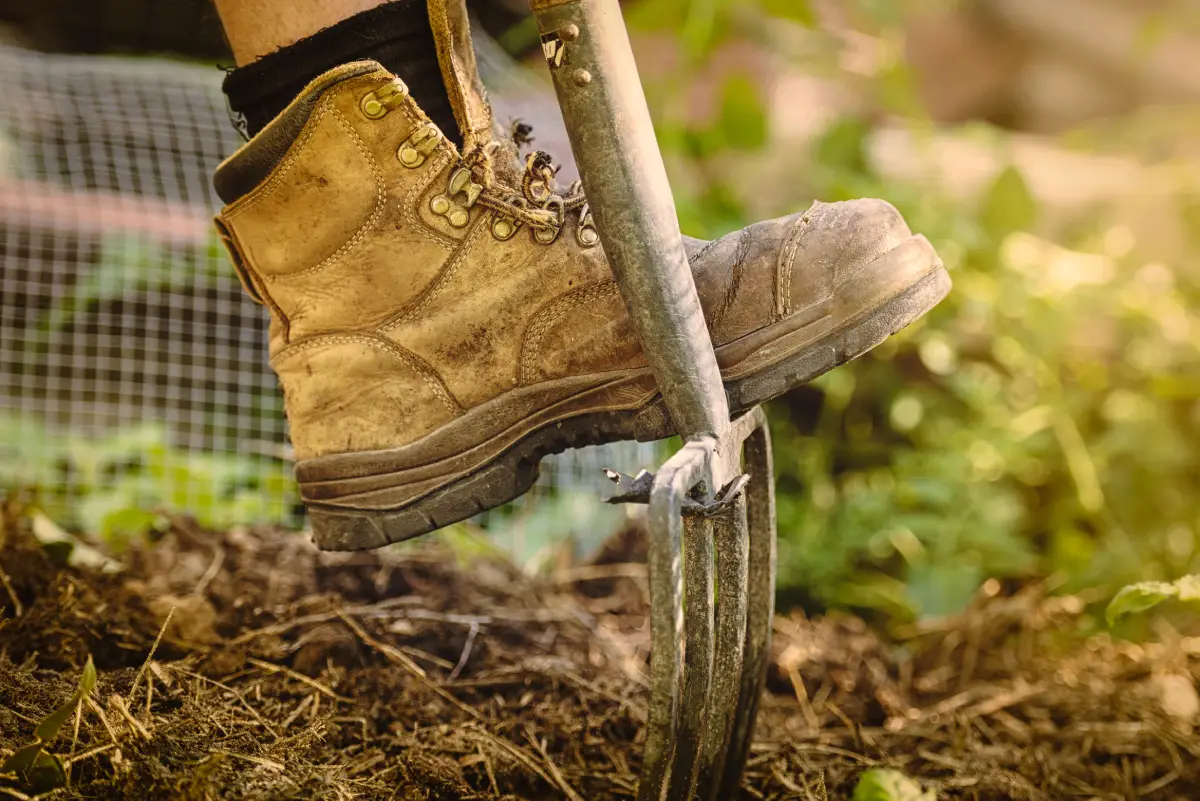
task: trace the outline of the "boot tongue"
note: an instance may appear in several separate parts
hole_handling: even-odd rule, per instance
[[[222,163],[214,173],[213,183],[218,195],[224,203],[229,204],[248,193],[261,183],[282,160],[307,123],[320,98],[329,90],[344,81],[377,72],[382,80],[390,80],[393,76],[377,62],[368,60],[348,63],[327,71],[309,83],[301,93],[261,131]]]
[[[485,145],[493,139],[492,115],[486,92],[479,74],[472,42],[465,0],[427,0],[429,17],[444,81],[449,99],[464,140],[464,153]]]

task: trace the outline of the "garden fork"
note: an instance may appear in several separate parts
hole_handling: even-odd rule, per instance
[[[728,402],[682,241],[670,188],[617,0],[531,0],[572,147],[597,229],[644,351],[676,428],[685,443],[654,476],[645,472],[634,478],[610,471],[619,488],[612,501],[649,503],[649,566],[652,640],[650,708],[638,799],[728,799],[735,796],[746,760],[766,670],[773,611],[775,560],[774,488],[769,430],[761,407],[730,421]]]

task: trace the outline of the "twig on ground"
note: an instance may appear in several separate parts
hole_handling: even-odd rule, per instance
[[[119,740],[115,732],[102,707],[93,700],[90,695],[85,695],[83,701],[87,704],[89,709],[98,717],[111,740],[115,750],[113,761],[121,761],[121,752]]]
[[[371,636],[359,624],[346,614],[339,611],[338,615],[359,639],[405,670],[435,693],[475,719],[482,721],[483,717],[478,711],[467,705],[430,679],[424,670],[398,649]]]
[[[222,689],[232,694],[257,722],[278,740],[279,734],[245,699],[236,689],[219,681],[178,666],[173,666],[174,669],[184,674]]]
[[[152,739],[149,732],[131,713],[123,698],[118,694],[113,694],[110,698],[110,703],[130,725],[134,732],[148,741]]]
[[[252,657],[248,657],[245,662],[273,673],[280,673],[310,686],[333,700],[344,703],[353,703],[353,699],[341,695],[312,678],[290,668],[278,665]]]
[[[449,675],[449,680],[454,680],[458,678],[468,661],[472,652],[474,643],[479,631],[479,625],[472,622],[464,646],[457,663]]]
[[[214,750],[212,753],[230,757],[241,760],[272,769],[278,772],[282,772],[286,769],[285,765],[270,759],[220,750]]]
[[[2,584],[13,604],[13,613],[14,617],[22,617],[24,608],[12,585],[8,576],[0,565],[0,584]]]
[[[469,626],[473,624],[485,626],[501,623],[559,623],[579,620],[579,615],[550,610],[498,609],[489,615],[477,615],[439,612],[423,609],[401,609],[397,607],[413,604],[412,598],[396,598],[369,605],[345,607],[336,611],[301,616],[287,621],[244,632],[231,640],[230,644],[240,644],[265,636],[284,634],[295,628],[339,619],[344,615],[362,619],[407,619]]]
[[[644,563],[615,563],[599,565],[585,565],[556,571],[551,577],[556,585],[567,585],[587,581],[621,578],[627,578],[637,580],[648,580],[648,566]]]
[[[215,550],[215,554],[209,566],[198,582],[192,593],[195,596],[203,596],[209,585],[219,573],[224,563],[226,556],[225,549],[218,543],[214,545]]]
[[[493,793],[495,796],[500,797],[501,793],[495,777],[490,758],[487,755],[481,744],[477,743],[476,746],[481,759]]]
[[[313,695],[307,696],[298,703],[295,708],[281,724],[281,729],[286,732],[291,725],[304,711],[308,707],[312,705],[313,699],[318,696],[314,693]]]
[[[536,739],[526,726],[525,731],[526,738],[537,748],[541,755],[548,771],[555,781],[556,786],[572,801],[585,801],[567,781],[546,749],[545,741]]]
[[[138,686],[142,676],[146,671],[156,652],[171,621],[177,607],[172,606],[169,611],[145,659],[140,667],[132,683],[130,691],[129,705],[132,706],[136,698]]]
[[[62,760],[65,770],[69,771],[74,764],[106,752],[114,748],[114,744],[110,743],[87,750],[77,755],[70,755]]]
[[[543,780],[548,785],[554,787],[558,786],[555,782],[543,769],[534,758],[527,753],[520,747],[506,739],[498,736],[487,730],[477,728],[472,730],[483,742],[496,748],[523,766]]]
[[[78,743],[79,734],[82,717],[82,704],[77,704],[74,713],[74,723],[72,741],[70,752],[70,756],[64,761],[64,773],[66,782],[69,786],[71,774],[71,761],[75,754]]]

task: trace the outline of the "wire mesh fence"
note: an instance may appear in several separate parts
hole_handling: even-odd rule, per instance
[[[67,522],[104,534],[141,524],[146,511],[161,508],[189,512],[212,526],[263,520],[301,526],[304,520],[291,473],[281,396],[266,360],[266,313],[244,296],[208,221],[217,204],[209,176],[222,157],[241,143],[228,118],[217,69],[156,59],[53,55],[0,45],[0,485],[37,485],[43,505]],[[596,503],[604,483],[601,466],[638,467],[654,462],[654,446],[627,444],[569,452],[544,462],[542,478],[532,497],[575,495]],[[514,108],[528,114],[531,96],[509,72],[505,83]]]

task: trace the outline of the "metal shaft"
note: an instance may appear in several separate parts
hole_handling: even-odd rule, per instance
[[[719,438],[729,425],[729,411],[710,337],[681,239],[674,203],[618,0],[531,0],[569,136],[600,238],[650,365],[679,434],[686,440],[703,434]]]

